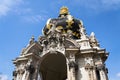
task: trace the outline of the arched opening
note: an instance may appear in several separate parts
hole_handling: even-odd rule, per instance
[[[40,65],[40,71],[42,79],[43,80],[66,80],[67,76],[67,69],[66,60],[65,56],[61,53],[57,52],[58,53],[49,53],[44,56],[43,57],[42,61]]]

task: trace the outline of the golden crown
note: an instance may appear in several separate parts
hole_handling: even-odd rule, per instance
[[[61,6],[60,13],[61,14],[68,14],[69,12],[68,13],[68,8],[64,6],[62,8]]]

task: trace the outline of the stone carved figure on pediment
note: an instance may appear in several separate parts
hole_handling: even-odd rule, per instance
[[[89,39],[90,41],[91,46],[94,47],[99,47],[100,46],[95,36],[94,32],[92,32]]]
[[[29,45],[33,43],[34,43],[34,39],[35,41],[34,36],[32,36],[29,42]]]

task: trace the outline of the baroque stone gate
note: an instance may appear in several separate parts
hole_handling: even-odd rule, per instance
[[[63,7],[60,9],[60,13],[58,17],[59,18],[48,19],[48,20],[43,30],[43,34],[45,35],[38,37],[40,38],[36,41],[35,42],[34,37],[31,38],[28,45],[22,51],[20,55],[20,56],[13,60],[13,62],[15,65],[15,69],[13,72],[13,80],[108,80],[108,76],[107,75],[108,71],[105,65],[105,62],[108,56],[108,54],[105,49],[100,48],[100,46],[95,36],[94,32],[92,32],[90,36],[88,36],[81,20],[76,19],[72,16],[69,14],[68,9],[67,7]]]

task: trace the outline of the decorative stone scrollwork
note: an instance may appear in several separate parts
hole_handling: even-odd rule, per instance
[[[74,68],[75,68],[76,71],[78,68],[78,66],[76,62],[72,61],[70,61],[68,65],[69,65],[69,69]]]
[[[105,70],[105,66],[102,64],[98,65],[95,67],[99,70]]]
[[[93,69],[93,65],[92,67],[88,62],[85,66],[85,68],[86,70],[91,69]]]
[[[19,72],[20,74],[24,74],[25,70],[24,69],[20,69]]]
[[[35,69],[32,63],[32,59],[28,60],[28,64],[27,62],[25,69],[31,74],[33,74],[35,70]]]
[[[35,69],[33,65],[31,65],[33,64],[29,65],[26,67],[26,71],[27,70],[31,73],[29,74],[33,74],[35,71]]]
[[[48,41],[46,40],[43,41],[43,42],[46,47],[48,45]]]
[[[54,30],[51,30],[53,31],[49,33],[48,36],[47,35],[45,39],[40,41],[40,43],[43,43],[40,45],[43,45],[43,53],[45,53],[41,55],[41,56],[45,54],[51,52],[49,53],[53,53],[57,51],[63,53],[64,53],[65,49],[64,48],[64,42],[65,38],[64,37],[61,33]],[[51,33],[51,34],[50,35],[50,33]]]
[[[46,38],[45,36],[40,36],[38,39],[38,43],[42,46],[43,46],[43,42],[47,39]]]
[[[79,20],[70,15],[68,10],[66,7],[62,7],[64,8],[61,8],[58,18],[49,19],[46,24],[43,30],[44,35],[39,37],[37,42],[34,38],[33,36],[29,41],[29,44],[23,49],[20,56],[14,60],[14,63],[16,67],[15,71],[13,73],[14,79],[12,80],[41,80],[40,78],[41,76],[42,80],[108,80],[108,79],[104,77],[107,77],[108,70],[107,69],[104,64],[104,63],[107,58],[108,53],[103,49],[101,49],[97,40],[94,33],[92,32],[90,36],[87,35],[86,30],[83,25],[82,21]]]

